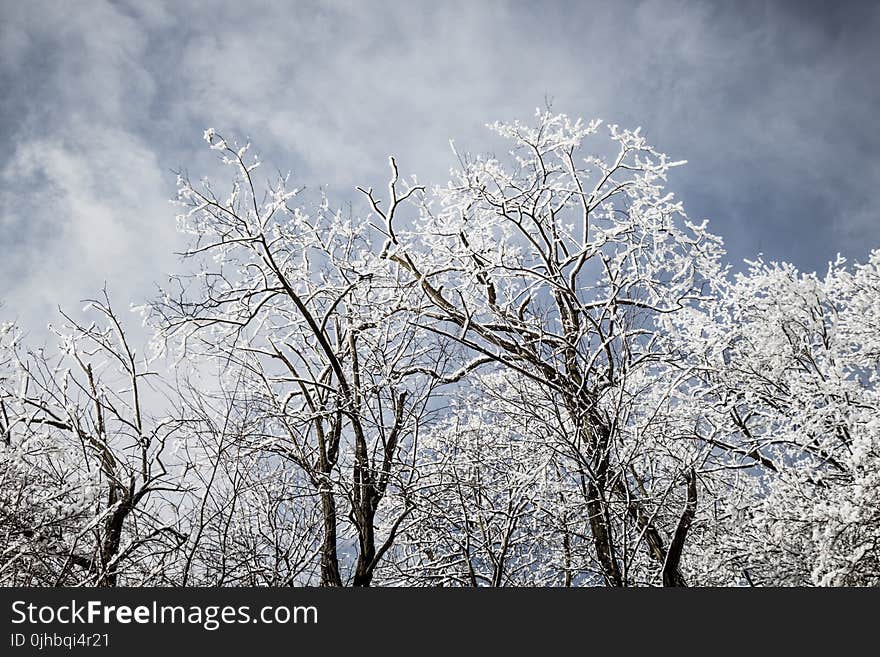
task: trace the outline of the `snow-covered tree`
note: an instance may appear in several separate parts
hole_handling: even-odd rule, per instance
[[[296,469],[321,513],[320,583],[327,585],[368,585],[381,558],[394,541],[397,528],[412,510],[405,500],[414,469],[409,450],[429,409],[428,402],[449,356],[440,341],[426,342],[425,330],[409,319],[413,295],[401,284],[396,265],[376,253],[367,223],[332,209],[324,198],[313,209],[292,205],[298,193],[284,177],[260,190],[254,178],[259,161],[210,130],[204,136],[233,172],[229,195],[219,198],[208,181],[194,186],[184,175],[179,178],[180,227],[194,239],[185,257],[194,263],[194,274],[176,277],[148,312],[164,344],[173,344],[180,357],[195,358],[220,366],[224,376],[241,380],[251,411],[260,415],[261,429],[242,436],[251,450],[274,456]],[[383,535],[377,535],[377,513],[388,495],[404,499]]]
[[[398,192],[395,162],[386,209],[370,190],[365,190],[385,241],[380,255],[404,269],[432,308],[417,320],[434,333],[454,341],[494,365],[531,380],[552,398],[561,419],[558,449],[564,451],[583,482],[583,501],[598,571],[609,586],[627,584],[625,547],[643,545],[661,567],[666,584],[685,584],[677,551],[690,522],[665,524],[668,505],[681,503],[671,489],[687,490],[686,521],[695,503],[696,483],[692,474],[699,452],[660,466],[641,459],[647,470],[637,471],[639,440],[652,429],[632,423],[646,399],[645,377],[663,368],[670,355],[657,338],[657,317],[677,312],[709,292],[713,281],[722,275],[720,240],[686,218],[681,204],[663,188],[669,169],[678,164],[652,148],[640,132],[608,126],[606,140],[598,136],[601,121],[583,122],[539,110],[535,125],[495,123],[492,130],[513,144],[508,158],[460,156],[460,168],[452,171],[450,184],[421,197],[420,214],[409,226],[398,220],[397,205],[416,188]],[[639,492],[648,479],[665,495],[648,499]]]
[[[0,388],[4,440],[0,460],[3,523],[0,574],[2,581],[16,584],[117,586],[159,583],[165,565],[184,541],[174,511],[180,473],[166,467],[166,453],[180,426],[176,420],[151,418],[143,406],[151,372],[130,346],[122,325],[106,297],[88,304],[100,321],[85,326],[64,315],[65,323],[55,328],[59,348],[27,349],[15,327],[6,326],[0,359],[4,368]]]
[[[755,474],[743,482],[747,494],[729,500],[731,523],[715,548],[725,554],[734,579],[744,574],[755,585],[880,585],[880,388],[880,252],[874,250],[867,263],[848,268],[842,258],[831,264],[825,277],[802,273],[790,264],[755,261],[714,299],[674,319],[674,330],[700,384],[693,388],[692,406],[703,406],[704,423],[717,429],[716,447],[744,466],[751,466]]]
[[[179,229],[191,238],[180,270],[142,310],[153,335],[154,361],[135,350],[107,296],[88,305],[97,321],[87,325],[66,315],[54,332],[58,344],[36,349],[12,324],[0,327],[0,576],[2,584],[276,586],[304,585],[531,586],[880,585],[880,250],[861,265],[835,260],[824,277],[760,259],[731,277],[720,239],[690,220],[666,185],[672,162],[640,133],[539,110],[533,122],[490,125],[506,156],[460,154],[447,184],[428,188],[401,177],[393,157],[386,191],[360,188],[363,207],[335,211],[323,193],[307,200],[283,175],[264,183],[249,145],[240,146],[209,129],[203,136],[220,161],[224,188],[178,175]]]

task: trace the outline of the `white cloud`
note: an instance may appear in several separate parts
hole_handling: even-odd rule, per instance
[[[163,200],[168,191],[154,153],[131,134],[106,128],[98,130],[77,125],[77,141],[62,138],[30,140],[21,144],[2,172],[3,189],[0,225],[7,235],[14,236],[13,253],[0,267],[4,279],[16,281],[6,287],[4,302],[30,326],[41,327],[57,305],[76,308],[79,299],[96,294],[105,281],[125,306],[128,299],[149,293],[152,284],[170,268],[175,235],[168,203]]]
[[[49,303],[73,304],[106,276],[121,295],[144,293],[173,259],[172,169],[183,164],[196,176],[211,168],[200,135],[207,126],[252,139],[268,164],[293,169],[297,184],[332,184],[331,191],[349,196],[354,184],[382,185],[387,154],[396,154],[403,170],[430,182],[442,178],[452,161],[446,145],[450,137],[463,149],[491,148],[484,122],[527,116],[550,95],[560,111],[642,126],[660,148],[692,162],[672,180],[696,219],[708,215],[739,257],[761,249],[815,267],[839,250],[863,251],[880,240],[872,199],[880,174],[870,163],[878,145],[876,110],[880,92],[868,83],[880,67],[873,30],[880,24],[880,9],[808,17],[802,8],[755,3],[724,5],[689,2],[494,3],[220,2],[93,2],[85,3],[26,2],[4,6],[0,29],[0,75],[10,89],[0,114],[2,165],[0,239],[15,250],[0,267],[8,309],[38,317]],[[808,225],[800,240],[791,240],[792,226]]]

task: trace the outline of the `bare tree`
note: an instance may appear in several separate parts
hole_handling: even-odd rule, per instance
[[[83,325],[64,314],[65,324],[56,330],[61,342],[60,354],[52,355],[45,350],[23,351],[19,342],[9,343],[6,357],[14,371],[14,381],[7,380],[2,395],[6,449],[3,474],[19,492],[9,508],[15,521],[5,535],[3,572],[25,572],[12,578],[39,576],[43,584],[88,584],[103,586],[150,583],[185,539],[178,527],[173,498],[180,490],[164,459],[168,443],[180,426],[175,420],[155,420],[144,412],[144,396],[150,371],[130,347],[125,332],[106,295],[102,300],[89,302],[89,308],[100,316],[102,323]]]
[[[620,460],[628,409],[637,404],[630,381],[641,373],[662,366],[668,355],[656,338],[655,318],[682,309],[686,303],[701,297],[708,282],[720,275],[718,239],[685,219],[682,208],[661,186],[673,162],[651,148],[640,134],[610,126],[610,137],[616,149],[609,158],[581,154],[581,144],[597,132],[600,122],[576,123],[564,116],[539,112],[537,125],[494,124],[495,131],[514,143],[510,167],[493,158],[461,157],[461,169],[453,173],[453,181],[422,201],[416,230],[399,225],[398,206],[418,188],[400,192],[397,168],[393,160],[389,204],[385,210],[370,189],[365,191],[386,240],[381,254],[407,271],[432,308],[423,314],[421,326],[445,338],[454,340],[478,355],[532,380],[554,395],[569,427],[564,442],[582,475],[595,555],[606,583],[617,587],[627,582],[621,563],[621,522],[630,517],[637,523],[639,538],[661,564],[668,560],[667,542],[646,500],[634,492],[647,474],[633,472],[633,463]],[[685,583],[676,559],[666,565],[677,585]],[[683,489],[691,463],[682,463],[675,474]]]
[[[55,345],[35,349],[13,325],[0,325],[0,583],[5,585],[494,586],[876,585],[879,581],[880,402],[878,398],[880,254],[852,268],[839,258],[823,278],[781,263],[752,262],[747,273],[729,278],[719,238],[691,222],[664,184],[673,163],[635,131],[586,123],[539,110],[535,124],[497,123],[492,129],[513,148],[505,158],[463,155],[447,186],[431,189],[403,180],[392,157],[387,193],[359,187],[369,216],[332,210],[323,194],[307,207],[284,175],[262,184],[256,179],[259,160],[210,129],[204,137],[231,175],[227,193],[178,175],[179,227],[191,237],[181,268],[143,313],[155,336],[151,360],[136,352],[107,295],[88,304],[94,324],[63,314]]]
[[[256,161],[247,162],[247,147],[236,149],[210,130],[205,138],[236,171],[228,199],[219,199],[208,184],[198,189],[181,175],[178,194],[187,211],[179,219],[184,230],[194,235],[194,243],[184,256],[199,263],[199,274],[176,278],[151,309],[152,321],[166,339],[174,341],[182,355],[204,357],[230,371],[244,373],[249,401],[261,416],[262,432],[248,434],[249,448],[275,455],[301,471],[319,500],[322,519],[321,583],[325,585],[370,585],[377,564],[393,542],[399,525],[411,511],[405,502],[383,536],[376,536],[377,515],[384,498],[390,494],[405,497],[414,466],[406,456],[429,409],[428,400],[439,381],[425,372],[434,372],[448,358],[442,349],[424,343],[424,331],[405,319],[411,295],[402,292],[394,266],[373,254],[367,226],[330,209],[325,199],[313,213],[289,204],[297,192],[287,190],[284,177],[259,194],[253,175]],[[355,558],[348,577],[339,548],[348,541],[347,528],[353,529]]]

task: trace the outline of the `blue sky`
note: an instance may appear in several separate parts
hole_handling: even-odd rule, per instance
[[[462,150],[479,151],[494,145],[483,125],[498,119],[527,118],[550,97],[558,112],[641,127],[659,149],[690,162],[669,180],[693,220],[705,219],[724,237],[733,263],[757,253],[820,271],[838,252],[858,260],[880,244],[880,219],[875,198],[880,185],[880,39],[880,4],[799,2],[387,2],[53,2],[0,0],[0,295],[3,319],[17,318],[30,329],[44,326],[57,304],[76,310],[80,299],[96,294],[105,280],[118,305],[142,301],[175,266],[174,250],[181,248],[170,203],[178,167],[197,177],[213,169],[200,135],[206,127],[250,139],[270,167],[292,171],[296,185],[327,186],[337,204],[357,200],[354,185],[382,185],[388,154],[396,154],[403,173],[417,173],[423,182],[441,182],[454,161],[447,143],[451,137]]]

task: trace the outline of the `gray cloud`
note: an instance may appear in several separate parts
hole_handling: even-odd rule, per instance
[[[0,82],[7,93],[0,108],[0,233],[4,310],[38,326],[55,304],[73,305],[108,280],[119,299],[141,299],[174,265],[172,251],[179,246],[167,198],[173,193],[173,169],[184,165],[196,176],[211,168],[199,137],[206,126],[250,138],[269,164],[293,171],[298,184],[328,185],[340,203],[351,198],[354,184],[382,184],[386,155],[396,153],[403,169],[427,181],[441,181],[451,163],[448,139],[471,151],[494,146],[482,126],[490,120],[529,116],[549,95],[559,111],[643,127],[659,148],[691,162],[670,181],[694,218],[708,217],[736,260],[758,252],[819,269],[839,251],[858,259],[880,242],[880,224],[872,199],[880,181],[877,120],[880,60],[876,39],[880,10],[863,3],[843,7],[808,3],[581,2],[565,3],[391,3],[299,2],[132,3],[95,1],[80,3],[5,3],[0,11]]]

